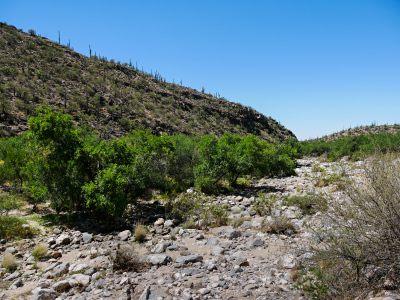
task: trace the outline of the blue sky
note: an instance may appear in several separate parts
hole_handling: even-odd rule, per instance
[[[182,82],[186,86],[214,94],[218,93],[230,101],[239,102],[279,121],[301,140],[320,136],[360,125],[400,123],[400,0],[315,0],[189,1],[99,1],[37,1],[1,0],[0,5],[0,20],[23,30],[35,29],[37,33],[56,41],[60,30],[62,44],[71,43],[71,47],[82,54],[89,55],[89,44],[96,53],[116,61],[136,63],[147,72],[156,70],[169,81]]]

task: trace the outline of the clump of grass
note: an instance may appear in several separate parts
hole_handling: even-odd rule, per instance
[[[262,228],[264,232],[275,234],[288,234],[290,231],[294,233],[295,232],[295,228],[288,218],[281,216],[276,216]]]
[[[140,223],[138,223],[135,228],[134,235],[136,241],[140,242],[144,242],[145,238],[146,238],[147,230],[146,226]]]
[[[48,251],[48,249],[47,244],[43,243],[41,243],[36,246],[35,247],[32,252],[32,256],[37,260],[39,260],[44,257],[45,257]]]
[[[181,224],[183,225],[181,225],[183,229],[196,229],[197,227],[196,221],[192,218],[189,218],[188,220],[183,223]]]
[[[318,211],[326,211],[328,207],[328,205],[327,201],[324,197],[315,195],[313,194],[308,194],[310,195],[300,196],[293,196],[284,198],[283,203],[288,206],[296,206],[300,208],[305,214],[310,215],[314,214]]]
[[[3,259],[3,263],[2,261],[1,267],[5,268],[9,271],[13,271],[17,269],[18,265],[16,259],[14,255],[10,253],[5,253]]]
[[[230,225],[235,228],[237,228],[242,225],[245,221],[249,221],[250,219],[249,217],[245,217],[241,216],[243,217],[235,218],[230,219],[229,224]]]
[[[117,250],[115,258],[113,260],[113,270],[119,270],[125,272],[141,272],[149,268],[148,264],[141,262],[139,258],[135,252],[134,248],[130,246],[123,246]]]
[[[35,233],[33,229],[29,227],[25,227],[22,225],[27,223],[26,221],[18,217],[13,216],[3,215],[4,216],[0,216],[0,239],[9,239],[13,238],[17,236],[20,238],[27,238],[32,237],[34,233]]]

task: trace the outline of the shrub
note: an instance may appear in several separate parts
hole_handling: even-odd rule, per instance
[[[304,213],[310,215],[314,214],[318,211],[326,211],[328,207],[326,198],[312,194],[308,194],[310,195],[302,196],[293,196],[284,198],[284,204],[288,206],[296,206],[300,208],[303,212]]]
[[[230,225],[235,228],[237,228],[242,225],[245,221],[249,221],[252,219],[248,217],[242,217],[244,216],[237,218],[233,218],[229,220],[229,225]]]
[[[295,228],[288,218],[281,216],[276,216],[271,219],[273,220],[269,222],[263,227],[263,231],[270,233],[277,234],[288,234],[291,232],[295,232]]]
[[[39,260],[45,256],[47,254],[48,250],[47,244],[43,243],[41,243],[36,246],[35,247],[32,252],[32,256],[37,260]]]
[[[7,269],[9,271],[13,271],[17,269],[18,265],[16,259],[14,255],[10,253],[5,253],[3,257],[3,261],[1,265],[2,267]]]
[[[135,252],[134,248],[130,246],[123,246],[117,250],[115,258],[113,260],[113,270],[117,270],[125,272],[141,272],[149,268],[148,264],[141,262],[139,258]]]
[[[267,195],[260,192],[259,194],[258,192],[259,199],[256,200],[253,206],[253,208],[256,212],[258,215],[263,216],[270,215],[271,213],[272,206],[276,200],[273,198],[267,198]]]
[[[347,197],[339,201],[332,201],[333,209],[328,212],[325,222],[325,230],[320,233],[320,238],[323,242],[319,244],[313,252],[314,256],[307,264],[308,268],[313,274],[303,286],[311,295],[317,293],[324,287],[326,291],[327,298],[332,299],[337,297],[346,298],[364,297],[372,290],[376,291],[384,289],[396,289],[400,287],[400,267],[399,263],[400,255],[400,165],[398,157],[392,154],[380,155],[373,156],[365,163],[364,168],[365,179],[362,183],[348,180],[344,186],[344,193]]]
[[[30,227],[25,227],[22,225],[26,222],[19,218],[14,216],[10,216],[4,215],[0,217],[0,239],[9,239],[13,238],[17,236],[20,238],[25,238],[32,237],[34,233],[34,229],[33,231]]]

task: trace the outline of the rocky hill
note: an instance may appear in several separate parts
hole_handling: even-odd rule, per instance
[[[315,140],[326,141],[335,141],[345,137],[352,136],[366,135],[373,134],[384,133],[395,134],[400,133],[400,126],[399,124],[396,124],[392,125],[377,125],[363,126],[359,126],[352,128],[351,128],[338,132],[315,139]]]
[[[149,74],[139,70],[130,63],[121,63],[91,54],[89,58],[72,50],[69,46],[65,46],[40,36],[33,30],[29,30],[29,34],[0,22],[0,116],[1,136],[15,135],[26,130],[29,116],[34,115],[37,107],[48,105],[55,111],[63,111],[72,115],[75,122],[80,125],[89,127],[100,133],[103,138],[109,139],[123,135],[129,130],[138,128],[151,130],[155,133],[165,132],[169,134],[180,133],[188,134],[211,133],[218,135],[228,132],[244,134],[252,133],[268,141],[281,141],[295,137],[293,133],[271,118],[267,117],[251,108],[189,88],[168,82],[157,72]]]

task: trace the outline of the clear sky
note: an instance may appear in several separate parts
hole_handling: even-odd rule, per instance
[[[230,101],[239,102],[279,121],[300,139],[314,138],[359,125],[400,123],[400,0],[259,0],[245,1],[227,0],[177,1],[171,0],[149,1],[85,1],[0,0],[0,20],[25,31],[33,28],[39,34],[56,41],[60,30],[62,44],[70,43],[74,50],[89,56],[89,46],[99,55],[122,62],[133,62],[148,72],[156,70],[169,81],[182,82],[186,86],[214,94],[218,93]]]

